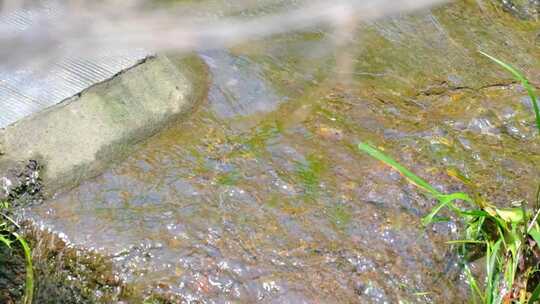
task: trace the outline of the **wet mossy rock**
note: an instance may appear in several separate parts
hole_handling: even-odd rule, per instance
[[[5,172],[16,163],[35,159],[44,166],[43,177],[44,184],[49,192],[62,188],[68,188],[75,185],[81,180],[97,175],[110,163],[123,158],[134,144],[151,136],[172,122],[187,115],[205,95],[207,91],[207,73],[205,63],[197,56],[179,57],[175,55],[161,56],[146,59],[146,60],[106,81],[91,87],[79,94],[55,106],[19,121],[0,131],[0,172]]]

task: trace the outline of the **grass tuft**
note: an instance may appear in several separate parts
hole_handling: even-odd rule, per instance
[[[6,202],[0,202],[0,216],[3,218],[0,222],[0,243],[11,249],[13,243],[18,243],[22,248],[25,259],[25,269],[26,273],[25,286],[25,294],[22,303],[27,304],[32,304],[33,300],[34,282],[34,277],[32,260],[30,247],[24,238],[16,232],[19,228],[18,224],[9,216],[4,212],[9,208],[9,204]]]
[[[540,298],[540,226],[538,222],[540,199],[540,189],[537,193],[537,201],[533,210],[527,210],[523,201],[511,208],[498,208],[488,202],[473,200],[468,194],[461,192],[445,194],[437,190],[427,182],[378,149],[366,143],[359,143],[358,148],[362,151],[395,169],[411,182],[416,185],[428,195],[440,201],[422,220],[422,225],[428,225],[441,220],[435,217],[444,207],[448,207],[463,223],[462,239],[448,242],[455,245],[462,259],[464,272],[472,294],[472,302],[477,303],[477,299],[486,304],[517,303],[536,303]],[[472,273],[469,267],[470,262],[481,257],[485,257],[485,274],[481,285]],[[453,201],[460,201],[469,202],[470,209],[461,209]]]

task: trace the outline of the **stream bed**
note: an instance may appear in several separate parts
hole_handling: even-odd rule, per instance
[[[504,9],[497,1],[461,1],[413,15],[360,25],[353,38],[336,49],[331,47],[335,35],[327,29],[278,36],[268,40],[246,43],[227,50],[201,51],[212,79],[207,99],[188,120],[182,121],[141,144],[129,158],[97,177],[24,211],[38,226],[58,234],[69,246],[95,252],[110,260],[118,278],[142,291],[166,295],[175,301],[211,303],[449,303],[467,302],[468,290],[456,256],[445,242],[458,236],[459,223],[449,222],[422,228],[420,219],[436,204],[394,171],[356,150],[356,143],[368,140],[443,191],[476,191],[497,205],[506,206],[512,201],[533,199],[540,176],[540,141],[535,129],[531,103],[522,87],[476,51],[483,50],[521,68],[534,84],[540,84],[540,23]]]

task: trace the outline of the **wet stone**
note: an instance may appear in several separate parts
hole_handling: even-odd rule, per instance
[[[31,203],[40,203],[43,199],[40,172],[42,168],[36,160],[30,160],[27,162],[20,162],[14,165],[4,173],[1,179],[2,192],[0,195],[0,199],[5,200],[11,203],[19,206],[22,205],[27,205]]]

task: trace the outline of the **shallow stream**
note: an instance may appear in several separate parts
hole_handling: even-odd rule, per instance
[[[502,9],[496,1],[461,1],[432,10],[359,26],[354,38],[337,49],[329,47],[336,36],[327,30],[288,34],[263,41],[247,43],[228,50],[206,51],[200,54],[209,67],[212,80],[208,98],[192,116],[143,143],[128,159],[96,178],[27,211],[36,222],[58,233],[71,244],[111,257],[120,277],[142,289],[177,295],[183,300],[210,303],[242,302],[285,303],[465,303],[468,292],[455,257],[445,241],[457,236],[459,223],[442,223],[423,229],[419,221],[435,203],[397,173],[357,151],[357,141],[370,141],[443,191],[477,191],[501,206],[522,198],[531,201],[540,177],[540,142],[536,133],[530,102],[525,91],[504,72],[476,52],[481,49],[520,67],[536,84],[540,83],[539,21],[521,19]]]

